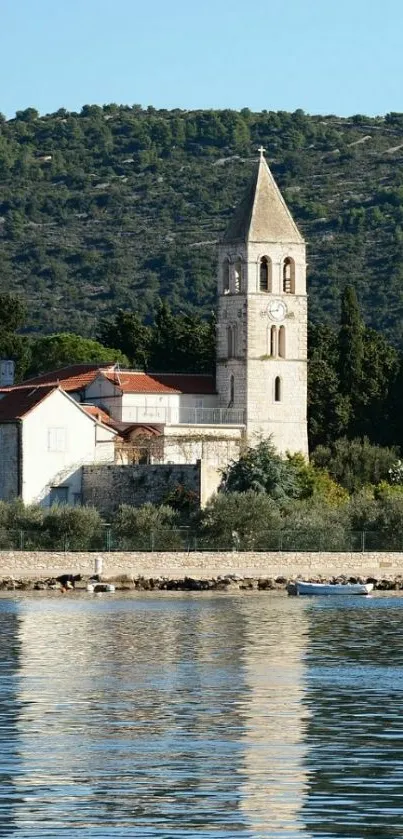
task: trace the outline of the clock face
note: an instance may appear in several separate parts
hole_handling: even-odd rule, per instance
[[[272,300],[268,307],[268,312],[271,317],[275,320],[279,321],[284,319],[286,315],[287,311],[286,304],[281,300]]]

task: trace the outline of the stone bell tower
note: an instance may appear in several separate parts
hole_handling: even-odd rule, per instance
[[[237,417],[243,413],[249,445],[270,436],[279,452],[301,452],[308,457],[307,424],[307,327],[306,250],[305,243],[274,180],[264,157],[264,149],[259,148],[260,158],[248,189],[233,217],[219,247],[217,343],[217,388],[221,408],[233,409],[229,416]]]

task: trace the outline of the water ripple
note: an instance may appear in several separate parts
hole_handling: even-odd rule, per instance
[[[277,595],[145,595],[90,598],[80,594],[64,597],[55,594],[0,596],[0,835],[34,839],[116,837],[152,837],[156,839],[295,839],[299,837],[377,839],[403,837],[403,597],[306,601]]]

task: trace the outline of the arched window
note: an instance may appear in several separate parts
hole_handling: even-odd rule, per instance
[[[227,329],[227,353],[229,359],[233,356],[233,330],[231,326],[230,325]]]
[[[230,264],[229,259],[224,260],[222,268],[223,272],[223,293],[228,294],[230,290]]]
[[[283,267],[283,293],[295,293],[295,264],[293,258],[288,257],[284,260]]]
[[[235,293],[240,293],[242,286],[242,263],[241,259],[237,259],[234,268],[234,289]]]
[[[284,326],[280,326],[279,333],[279,340],[278,353],[281,358],[285,358],[286,356],[286,349],[285,332],[285,328]]]
[[[280,402],[282,398],[282,394],[281,381],[280,377],[276,377],[275,379],[274,392],[274,398],[275,402]]]
[[[235,390],[234,376],[232,375],[231,374],[230,381],[229,404],[233,405],[234,402]]]
[[[270,356],[272,357],[276,357],[277,355],[277,327],[273,325],[270,329]]]
[[[265,256],[260,259],[259,276],[259,288],[260,292],[271,292],[271,261]]]

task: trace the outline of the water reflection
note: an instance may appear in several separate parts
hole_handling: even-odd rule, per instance
[[[301,703],[302,665],[306,634],[304,612],[285,598],[173,595],[166,596],[101,598],[46,596],[22,597],[10,602],[18,613],[19,656],[8,655],[19,670],[19,715],[7,729],[7,736],[21,757],[14,763],[13,808],[17,836],[46,839],[61,829],[70,837],[232,837],[264,839],[268,836],[293,837],[300,833],[299,812],[304,785],[302,766],[304,747],[302,740],[307,712]]]
[[[151,837],[158,839],[297,839],[303,834],[314,839],[393,839],[402,835],[403,797],[403,598],[312,600],[266,595],[169,595],[114,597],[62,596],[55,594],[0,598],[1,653],[0,658],[0,836],[14,835],[21,839],[52,839],[62,831],[68,838]]]
[[[307,729],[309,748],[305,759],[309,785],[304,807],[304,819],[311,836],[323,838],[338,837],[389,839],[403,835],[402,821],[403,813],[403,603],[400,598],[378,598],[367,600],[345,599],[336,603],[323,599],[310,607],[310,636],[307,660],[307,689],[303,703],[311,712]]]
[[[278,598],[271,601],[260,599],[252,612],[245,600],[246,625],[244,641],[244,679],[249,689],[248,700],[244,699],[242,743],[244,747],[244,781],[242,791],[242,809],[248,816],[248,821],[254,837],[294,837],[299,835],[303,826],[300,820],[300,810],[306,783],[304,760],[306,749],[304,736],[309,712],[301,702],[304,690],[304,656],[309,626],[302,600],[294,601]]]
[[[14,602],[10,601],[0,601],[0,751],[0,836],[5,836],[13,835],[15,826],[14,816],[17,799],[15,784],[15,779],[19,769],[19,747],[17,733],[17,723],[19,711],[18,694],[18,672],[19,662],[18,621]]]

